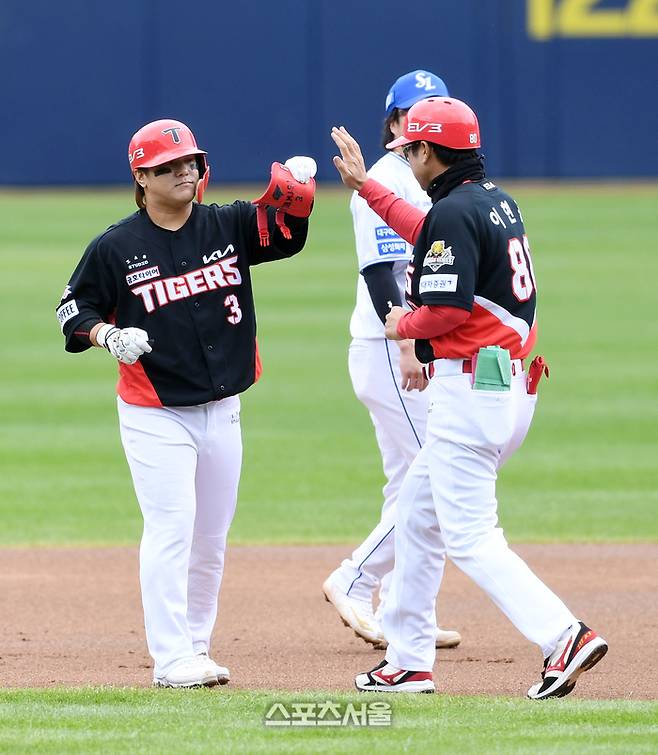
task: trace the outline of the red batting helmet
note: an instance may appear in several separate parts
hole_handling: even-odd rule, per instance
[[[208,183],[210,170],[205,156],[207,153],[199,148],[192,132],[184,123],[171,119],[163,119],[146,124],[133,135],[129,145],[128,157],[132,174],[139,168],[151,168],[182,157],[196,155],[201,177],[197,186],[197,199],[200,203]],[[137,184],[136,191],[136,199],[138,206],[142,207],[143,190]]]
[[[387,150],[422,140],[434,143],[451,149],[462,150],[480,148],[480,134],[478,120],[472,109],[465,103],[457,99],[446,97],[424,99],[413,105],[408,112],[404,135],[387,144]]]

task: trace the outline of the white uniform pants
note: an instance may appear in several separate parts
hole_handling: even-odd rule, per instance
[[[395,343],[382,339],[353,339],[349,349],[349,372],[356,395],[369,411],[382,457],[384,473],[387,481],[383,489],[384,501],[379,523],[349,558],[343,561],[337,575],[344,590],[352,597],[370,602],[374,590],[381,585],[380,600],[385,599],[394,563],[394,530],[398,492],[408,468],[420,449],[424,440],[428,402],[427,392],[405,391],[400,387],[399,348]]]
[[[242,456],[239,397],[235,396],[200,406],[159,408],[130,405],[118,398],[121,437],[144,521],[140,552],[140,579],[148,649],[154,660],[154,676],[164,675],[179,660],[208,650],[217,613],[218,595],[222,577],[227,534],[235,511]]]
[[[544,655],[550,654],[561,634],[577,620],[568,609],[509,547],[498,524],[495,486],[498,467],[522,444],[531,423],[536,397],[526,394],[524,371],[513,377],[510,392],[475,391],[471,387],[471,375],[461,373],[461,360],[440,360],[454,365],[456,374],[433,377],[428,388],[430,401],[426,443],[412,464],[399,492],[395,542],[395,568],[390,591],[382,617],[383,631],[389,642],[386,660],[394,666],[408,670],[431,671],[435,658],[435,602],[442,578],[446,556],[479,585],[526,638],[540,646]]]

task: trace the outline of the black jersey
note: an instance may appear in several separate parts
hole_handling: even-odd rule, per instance
[[[479,181],[461,183],[431,208],[416,241],[413,258],[407,270],[407,298],[413,309],[423,305],[448,305],[468,310],[472,314],[465,322],[446,334],[430,340],[416,340],[416,350],[419,361],[428,362],[436,358],[470,358],[481,346],[498,345],[509,350],[513,358],[523,358],[529,354],[536,340],[535,312],[536,288],[528,241],[520,211],[514,200],[487,178]]]
[[[121,328],[133,326],[146,330],[153,341],[153,352],[144,355],[133,365],[119,364],[118,394],[128,403],[156,406],[190,406],[220,399],[245,391],[261,374],[256,338],[256,322],[249,266],[291,256],[304,248],[309,220],[285,216],[293,238],[286,240],[274,222],[274,211],[268,211],[271,246],[260,247],[254,205],[240,200],[228,205],[193,205],[190,217],[178,231],[168,231],[154,224],[144,209],[110,227],[90,243],[67,285],[56,312],[66,340],[66,351],[77,352],[91,347],[87,334],[90,324],[103,320]]]

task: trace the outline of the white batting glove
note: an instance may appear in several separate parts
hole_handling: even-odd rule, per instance
[[[295,156],[288,159],[283,165],[288,168],[296,180],[302,183],[307,183],[309,179],[314,177],[317,171],[317,164],[313,158],[304,156]]]
[[[134,364],[142,354],[151,352],[152,348],[148,341],[148,333],[140,328],[131,327],[120,329],[113,325],[105,324],[98,331],[96,335],[96,341],[98,345],[105,348],[120,362],[130,365]]]

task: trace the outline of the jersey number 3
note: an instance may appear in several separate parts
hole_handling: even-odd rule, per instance
[[[228,322],[234,325],[238,324],[242,318],[242,314],[237,297],[232,294],[227,296],[224,301],[224,306],[229,309],[229,314],[227,314],[227,318]]]
[[[514,295],[519,301],[523,302],[528,300],[536,289],[536,285],[530,252],[528,238],[524,234],[522,241],[517,238],[510,238],[508,244],[508,251],[511,268],[513,272],[512,279],[512,287]]]

